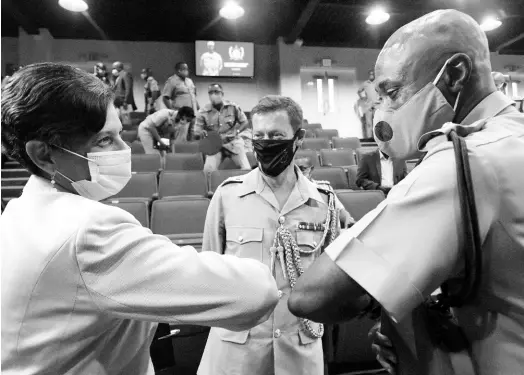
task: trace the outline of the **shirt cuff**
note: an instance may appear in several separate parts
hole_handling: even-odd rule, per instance
[[[407,314],[424,301],[424,297],[420,292],[411,282],[406,272],[395,268],[382,257],[359,240],[351,235],[351,228],[338,238],[326,249],[326,253],[337,265],[374,298],[380,303],[394,321],[398,322]]]

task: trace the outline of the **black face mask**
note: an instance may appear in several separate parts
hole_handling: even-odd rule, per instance
[[[291,163],[297,150],[293,150],[294,142],[301,129],[299,129],[291,140],[253,140],[252,143],[261,171],[268,176],[275,177],[281,174]]]

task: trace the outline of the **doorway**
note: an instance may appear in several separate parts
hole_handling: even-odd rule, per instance
[[[304,113],[304,117],[310,123],[321,123],[324,129],[337,129],[340,137],[357,137],[362,138],[362,134],[361,123],[354,110],[354,106],[358,98],[357,92],[358,88],[356,78],[355,69],[307,67],[303,67],[300,74],[301,78],[302,102],[302,106]]]

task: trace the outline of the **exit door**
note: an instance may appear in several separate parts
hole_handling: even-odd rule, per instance
[[[357,137],[362,138],[362,131],[360,121],[354,111],[354,105],[358,98],[355,71],[351,69],[323,68],[301,68],[302,104],[305,118],[311,123],[321,123],[324,129],[337,129],[340,137]]]

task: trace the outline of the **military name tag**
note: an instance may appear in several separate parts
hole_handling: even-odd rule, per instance
[[[325,225],[322,223],[315,223],[303,222],[299,222],[298,227],[298,229],[302,230],[313,231],[324,231],[325,229]]]

